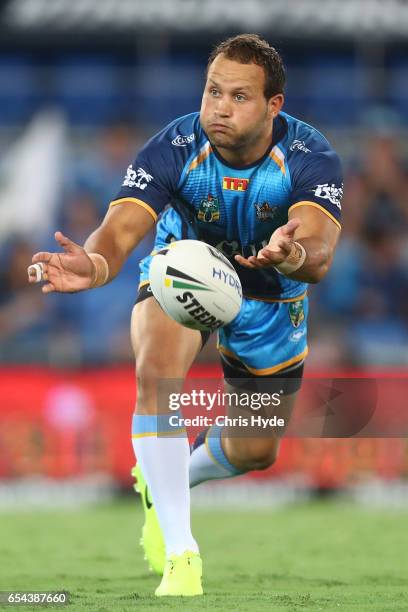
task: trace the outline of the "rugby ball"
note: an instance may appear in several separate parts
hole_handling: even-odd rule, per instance
[[[149,276],[152,293],[162,308],[172,319],[189,328],[205,331],[213,331],[231,322],[237,315],[241,307],[242,299],[242,290],[239,278],[233,266],[224,255],[212,246],[198,240],[182,240],[171,243],[154,254],[151,261]]]

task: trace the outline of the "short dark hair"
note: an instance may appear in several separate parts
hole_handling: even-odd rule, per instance
[[[234,37],[229,38],[216,46],[211,53],[208,60],[207,72],[212,63],[218,55],[223,54],[227,59],[236,61],[243,64],[248,64],[253,63],[263,68],[265,75],[265,83],[264,94],[267,99],[279,93],[283,93],[285,82],[285,71],[282,59],[278,51],[265,40],[256,34],[241,34]]]

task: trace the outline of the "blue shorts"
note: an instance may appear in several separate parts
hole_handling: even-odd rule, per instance
[[[272,301],[268,302],[244,297],[241,309],[236,318],[229,324],[218,330],[218,348],[220,352],[226,359],[231,358],[242,363],[251,374],[257,376],[269,376],[302,363],[308,352],[307,343],[307,329],[308,299],[305,293],[289,300]],[[169,232],[167,227],[177,227],[177,223],[164,225],[159,220],[153,253],[167,246],[172,240],[182,238]],[[140,263],[140,288],[149,284],[149,269],[152,256],[148,255]]]
[[[258,376],[268,376],[276,374],[283,370],[302,363],[308,353],[307,340],[307,329],[308,299],[306,295],[294,301],[286,302],[267,302],[244,298],[241,309],[237,317],[229,324],[218,330],[218,349],[222,355],[232,358],[241,362],[251,374]]]

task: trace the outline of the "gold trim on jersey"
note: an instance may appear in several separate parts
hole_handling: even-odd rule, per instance
[[[269,303],[286,303],[295,302],[301,300],[302,300],[306,297],[307,293],[307,291],[305,291],[305,292],[298,296],[291,298],[281,298],[283,299],[278,298],[274,299],[270,298],[263,298],[255,297],[244,294],[244,297],[251,300]]]
[[[306,201],[302,201],[292,205],[288,210],[288,213],[292,210],[298,207],[303,206],[311,206],[320,210],[325,214],[341,229],[341,225],[337,219],[326,209],[322,206],[314,202]]]
[[[286,169],[285,167],[284,156],[282,152],[277,145],[275,145],[269,154],[269,156],[278,166],[283,174],[286,175]]]
[[[257,369],[249,366],[231,351],[225,347],[218,343],[217,349],[222,353],[239,361],[253,374],[261,376],[265,376],[270,374],[274,374],[294,364],[303,360],[307,356],[308,352],[308,347],[300,354],[286,361],[271,367],[267,368]]]
[[[145,202],[136,198],[130,197],[126,197],[115,200],[114,200],[110,203],[109,207],[114,206],[121,203],[128,202],[136,203],[150,213],[154,220],[155,221],[157,220],[158,216],[154,209],[148,204]]]
[[[188,173],[189,172],[196,168],[207,159],[210,154],[211,154],[213,150],[209,142],[208,141],[199,154],[191,163],[188,169]]]

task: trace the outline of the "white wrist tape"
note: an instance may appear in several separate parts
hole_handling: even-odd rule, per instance
[[[274,266],[280,273],[285,274],[290,274],[294,272],[300,268],[303,264],[306,258],[306,252],[303,246],[299,242],[294,242],[291,251],[287,257],[286,260],[281,263]]]
[[[98,253],[87,253],[92,262],[94,267],[94,273],[91,285],[91,288],[97,287],[101,286],[105,284],[109,277],[109,266],[107,261],[104,256]]]
[[[35,270],[35,276],[36,274],[35,281],[36,283],[40,282],[43,280],[44,268],[42,263],[35,263],[37,264],[33,264],[28,267],[28,272],[30,273]]]

